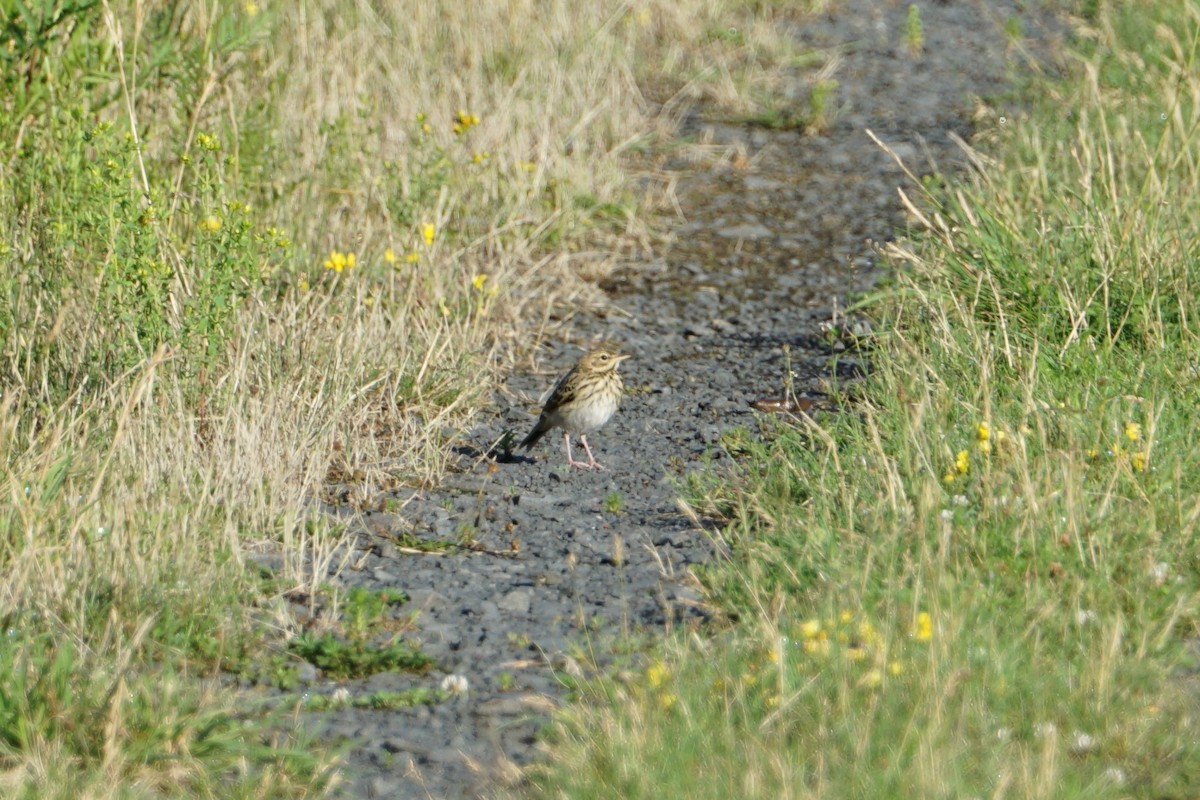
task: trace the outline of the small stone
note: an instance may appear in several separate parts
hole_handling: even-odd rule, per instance
[[[383,740],[381,745],[384,751],[391,753],[398,753],[419,754],[423,753],[426,749],[417,745],[413,742],[407,739],[395,737],[390,737]]]
[[[522,615],[528,614],[531,606],[532,596],[528,589],[516,589],[504,595],[496,604],[501,609],[515,614]]]
[[[306,662],[302,662],[296,669],[297,680],[302,684],[311,684],[317,681],[319,677],[319,670],[313,664]]]
[[[727,238],[750,240],[754,240],[772,237],[774,233],[764,225],[756,223],[746,223],[739,225],[731,226],[723,228],[717,231],[717,235]]]

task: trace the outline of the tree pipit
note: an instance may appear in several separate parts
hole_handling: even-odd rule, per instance
[[[543,408],[537,424],[519,446],[529,449],[549,431],[556,427],[563,430],[568,465],[588,469],[604,469],[593,456],[585,435],[605,424],[618,408],[623,392],[623,384],[617,369],[618,365],[629,356],[607,347],[600,347],[585,354],[572,369],[557,382]],[[588,456],[588,462],[575,461],[571,455],[570,434],[577,434]]]

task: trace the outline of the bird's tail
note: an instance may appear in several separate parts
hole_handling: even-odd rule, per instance
[[[550,427],[544,425],[544,420],[540,419],[533,429],[518,446],[527,450],[539,441]]]

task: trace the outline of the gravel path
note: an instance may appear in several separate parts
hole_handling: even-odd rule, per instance
[[[886,241],[906,224],[895,189],[905,181],[898,167],[863,131],[869,127],[919,171],[928,171],[928,155],[946,172],[964,161],[950,134],[970,138],[975,95],[993,96],[1005,89],[1005,76],[1026,68],[1028,53],[1054,52],[1063,28],[1035,4],[972,0],[920,3],[926,52],[914,59],[902,39],[909,3],[845,0],[794,33],[807,48],[839,53],[835,118],[828,132],[814,137],[694,119],[687,133],[740,155],[715,166],[681,162],[659,165],[679,178],[676,239],[661,259],[622,270],[604,283],[612,307],[573,318],[562,335],[571,341],[548,342],[540,354],[541,373],[512,375],[494,410],[467,439],[480,450],[510,427],[518,438],[527,432],[538,397],[597,338],[613,341],[635,357],[621,367],[632,392],[614,420],[589,439],[606,472],[564,471],[560,436],[549,436],[526,457],[489,465],[464,448],[460,472],[436,490],[424,492],[397,511],[357,518],[356,553],[338,579],[343,585],[401,589],[412,599],[399,613],[421,610],[413,635],[439,667],[424,675],[389,673],[340,684],[315,675],[310,692],[362,692],[438,685],[448,673],[466,678],[469,693],[439,704],[396,710],[345,709],[304,715],[310,729],[347,746],[339,792],[343,797],[456,798],[481,796],[537,756],[536,734],[567,691],[549,665],[570,674],[581,651],[604,663],[604,645],[620,634],[654,631],[703,619],[702,605],[688,568],[714,556],[714,545],[679,511],[675,481],[710,458],[717,466],[728,458],[719,445],[721,433],[736,426],[758,429],[752,401],[781,392],[784,344],[790,346],[796,389],[818,396],[834,362],[849,374],[862,367],[819,333],[848,295],[869,289],[879,278],[870,241]],[[434,540],[472,537],[481,551],[418,555],[395,543],[397,533]],[[1003,31],[1011,16],[1020,20],[1024,47],[1013,47]],[[799,96],[814,76],[795,75]]]

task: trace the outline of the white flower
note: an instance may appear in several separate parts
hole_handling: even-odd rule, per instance
[[[1110,767],[1103,772],[1104,779],[1115,785],[1120,786],[1124,785],[1126,781],[1126,776],[1123,770],[1117,767]]]
[[[466,677],[458,674],[449,674],[441,681],[441,690],[447,692],[452,695],[466,695],[469,690],[469,683]]]
[[[1089,734],[1079,731],[1075,731],[1072,736],[1071,745],[1070,749],[1073,754],[1081,755],[1095,750],[1098,744],[1096,738]]]

